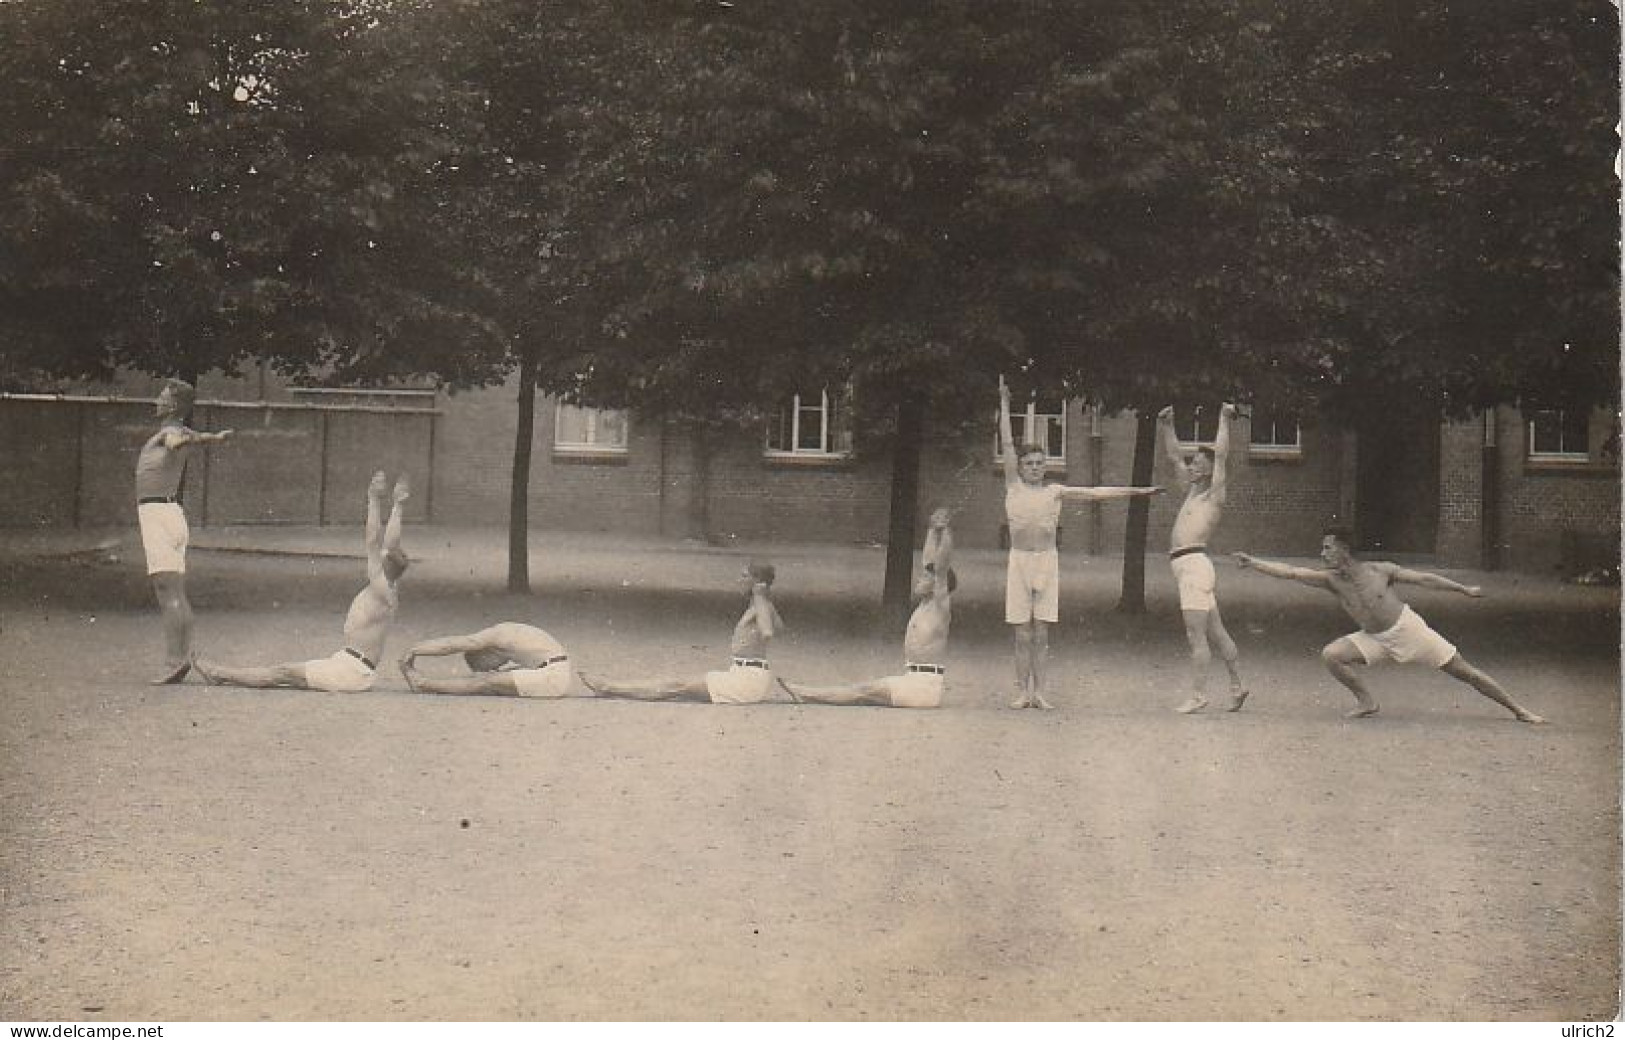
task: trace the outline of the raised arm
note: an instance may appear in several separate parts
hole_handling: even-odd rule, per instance
[[[367,572],[369,581],[381,580],[383,575],[382,503],[388,487],[386,474],[380,469],[373,476],[368,486],[364,534],[365,547],[367,556]]]
[[[396,480],[392,494],[392,504],[389,517],[384,530],[382,548],[384,554],[399,552],[401,547],[402,527],[404,516],[403,504],[410,496],[410,487],[408,478],[403,475]]]
[[[1234,404],[1226,402],[1221,407],[1218,428],[1213,446],[1214,458],[1214,465],[1209,497],[1222,504],[1226,496],[1226,485],[1228,469],[1228,456],[1233,422],[1238,412]]]
[[[1327,589],[1331,587],[1327,573],[1320,570],[1299,567],[1271,561],[1257,559],[1243,552],[1235,552],[1233,557],[1238,565],[1244,569],[1252,569],[1268,576],[1296,581],[1303,584],[1318,588]]]
[[[933,598],[939,598],[949,593],[949,573],[951,566],[953,537],[949,523],[949,516],[947,508],[939,508],[932,515],[930,528],[922,555],[923,565],[930,570],[933,576]]]
[[[999,382],[1000,405],[999,424],[999,435],[1002,462],[1007,485],[1019,482],[1017,447],[1013,440],[1010,406],[1010,393],[1008,385],[1001,375]]]
[[[1467,586],[1440,575],[1429,572],[1411,570],[1395,566],[1391,576],[1392,581],[1412,584],[1427,588],[1458,593],[1471,597],[1478,598],[1483,596],[1482,588],[1478,586]]]
[[[1180,449],[1174,423],[1174,410],[1172,406],[1166,406],[1157,415],[1158,438],[1164,453],[1170,462],[1178,479],[1182,486],[1190,483],[1188,466]]]

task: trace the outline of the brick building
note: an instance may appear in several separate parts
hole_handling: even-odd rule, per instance
[[[1431,559],[1441,565],[1570,571],[1618,559],[1620,500],[1617,427],[1609,413],[1577,415],[1501,407],[1460,422],[1394,412],[1359,432],[1258,412],[1238,422],[1231,457],[1231,499],[1215,549],[1302,556],[1316,551],[1321,525],[1333,516],[1354,525],[1359,540],[1375,552]],[[887,532],[890,495],[890,455],[867,448],[836,400],[822,393],[789,401],[760,431],[697,434],[676,422],[539,401],[528,506],[533,527],[743,540],[882,542]],[[515,386],[446,394],[429,386],[385,391],[298,388],[258,373],[244,379],[204,378],[197,424],[237,430],[236,443],[203,459],[188,480],[187,508],[195,524],[356,522],[366,476],[379,467],[411,475],[419,491],[410,502],[410,519],[450,524],[506,525],[516,424]],[[11,486],[30,489],[0,505],[0,525],[93,524],[125,519],[135,452],[151,425],[150,401],[159,381],[132,377],[70,395],[7,395],[0,399],[0,436],[31,448],[5,456]],[[1101,416],[1073,402],[1033,402],[1016,419],[1017,439],[1042,442],[1051,456],[1051,479],[1080,484],[1128,484],[1136,429],[1132,415]],[[942,501],[956,507],[961,544],[992,547],[1000,538],[1002,473],[995,458],[990,407],[987,435],[972,442],[932,433],[922,453],[921,514]],[[1126,504],[1068,504],[1063,514],[1063,548],[1083,553],[1120,553]],[[1150,547],[1163,547],[1179,500],[1172,495],[1151,502]],[[1184,415],[1180,435],[1193,445],[1211,438],[1211,417]],[[1154,481],[1172,487],[1172,476],[1159,454]]]

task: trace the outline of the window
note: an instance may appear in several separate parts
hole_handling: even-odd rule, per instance
[[[1543,409],[1530,412],[1528,419],[1528,454],[1531,459],[1559,461],[1589,461],[1589,417],[1586,412],[1578,410]]]
[[[783,457],[801,456],[818,458],[843,457],[850,453],[850,433],[847,429],[845,411],[839,395],[832,396],[827,390],[814,395],[794,395],[769,419],[765,448],[767,455]]]
[[[624,410],[588,408],[559,402],[555,410],[554,437],[554,452],[564,454],[621,454],[627,452],[627,414]]]
[[[1012,407],[1011,424],[1014,446],[1019,451],[1024,444],[1031,443],[1042,447],[1045,453],[1047,466],[1051,468],[1065,467],[1066,404],[1064,400],[1033,399],[1027,403],[1023,411]],[[995,461],[1003,460],[999,446],[995,444]]]
[[[1218,409],[1199,408],[1183,413],[1178,409],[1175,410],[1175,433],[1182,447],[1193,448],[1204,445],[1211,445],[1216,438]]]
[[[1301,454],[1302,447],[1300,422],[1295,414],[1287,411],[1260,406],[1252,409],[1250,425],[1250,454],[1270,456],[1295,456]]]

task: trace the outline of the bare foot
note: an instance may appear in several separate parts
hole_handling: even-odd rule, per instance
[[[1029,695],[1023,694],[1018,696],[1009,702],[1008,707],[1014,710],[1020,710],[1034,707],[1033,699]]]
[[[583,686],[596,695],[601,695],[601,687],[605,684],[602,679],[588,673],[578,671],[577,675]]]
[[[1363,704],[1354,710],[1349,712],[1345,713],[1345,718],[1354,719],[1364,718],[1374,716],[1379,713],[1379,706],[1374,702],[1367,704]]]
[[[1228,712],[1237,712],[1242,708],[1250,693],[1248,690],[1241,690],[1233,693],[1229,705],[1224,709]]]
[[[417,680],[419,676],[414,667],[402,660],[400,667],[400,671],[409,689],[413,692],[418,692]]]
[[[1190,714],[1200,712],[1208,706],[1208,701],[1204,698],[1193,696],[1178,707],[1177,711],[1184,714]]]
[[[217,678],[214,672],[215,665],[198,657],[191,662],[192,667],[204,681],[207,684],[217,684]]]
[[[1031,701],[1030,706],[1037,709],[1047,711],[1055,710],[1053,704],[1046,699],[1040,694],[1035,694]]]
[[[1538,725],[1545,724],[1547,720],[1543,717],[1535,714],[1526,710],[1520,710],[1514,712],[1516,720],[1523,723]]]
[[[781,677],[775,675],[775,680],[778,684],[791,699],[795,703],[802,703],[802,701],[790,684]]]
[[[186,660],[177,665],[170,667],[168,671],[148,683],[153,686],[181,684],[195,663],[191,660]]]

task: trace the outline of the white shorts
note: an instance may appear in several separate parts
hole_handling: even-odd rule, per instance
[[[149,575],[164,572],[185,573],[185,555],[189,542],[189,528],[183,508],[177,503],[154,503],[138,504],[138,522]]]
[[[1033,552],[1012,550],[1009,554],[1007,574],[1006,621],[1011,624],[1024,624],[1034,619],[1054,624],[1058,618],[1059,553],[1055,550]]]
[[[511,677],[520,696],[530,698],[555,699],[569,696],[574,672],[567,661],[558,661],[543,667],[513,669],[502,673]]]
[[[1393,627],[1377,635],[1360,630],[1347,636],[1359,650],[1368,665],[1373,665],[1386,660],[1401,663],[1416,663],[1435,668],[1441,668],[1457,655],[1457,648],[1435,631],[1407,605]]]
[[[1170,565],[1177,584],[1181,611],[1212,611],[1216,604],[1216,574],[1211,559],[1203,552],[1191,552],[1170,560]]]
[[[941,674],[910,672],[902,675],[886,677],[878,681],[887,689],[892,707],[903,708],[935,708],[941,706],[945,684],[945,676]]]
[[[376,673],[361,660],[346,650],[340,650],[329,657],[305,662],[304,667],[307,684],[311,689],[329,692],[351,693],[369,691],[374,684]]]
[[[767,700],[772,688],[774,678],[768,669],[736,664],[727,671],[714,671],[706,673],[705,682],[711,702],[718,704],[754,704]]]

